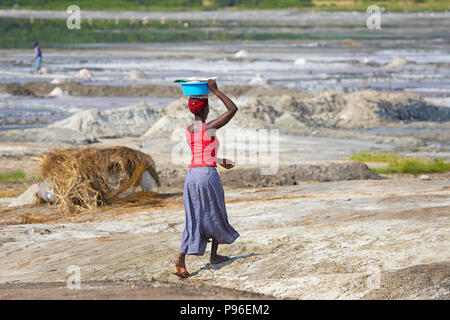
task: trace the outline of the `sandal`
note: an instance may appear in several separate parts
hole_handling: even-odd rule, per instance
[[[187,278],[191,275],[187,272],[189,271],[186,271],[181,273],[179,272],[171,273],[183,279]]]

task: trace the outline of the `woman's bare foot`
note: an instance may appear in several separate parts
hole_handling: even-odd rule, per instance
[[[176,271],[175,275],[176,275],[182,278],[186,278],[190,275],[186,269],[184,256],[178,256],[174,261],[176,267]]]
[[[229,258],[228,256],[216,255],[213,257],[212,255],[210,258],[210,263],[212,264],[216,264],[224,262],[230,259]]]
[[[221,263],[230,259],[226,256],[222,256],[217,254],[218,246],[219,245],[218,242],[213,239],[211,246],[211,250],[210,261],[211,264],[216,264]]]

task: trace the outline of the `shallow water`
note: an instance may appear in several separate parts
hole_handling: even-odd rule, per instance
[[[264,50],[250,45],[245,46],[250,53],[251,57],[238,60],[233,58],[233,54],[241,49],[242,45],[232,44],[227,48],[229,52],[219,52],[212,47],[210,53],[189,51],[182,45],[178,48],[187,57],[144,57],[128,56],[127,52],[114,51],[114,56],[100,56],[96,53],[91,55],[84,51],[82,56],[68,56],[62,51],[44,56],[43,64],[51,74],[38,76],[30,73],[32,66],[10,66],[0,63],[0,82],[13,82],[22,83],[30,81],[50,81],[56,78],[71,79],[78,69],[87,68],[93,72],[95,78],[81,81],[90,84],[124,85],[129,84],[170,84],[175,78],[193,76],[206,76],[215,75],[222,84],[246,84],[257,74],[263,75],[275,87],[285,87],[312,92],[324,89],[356,89],[363,84],[368,88],[404,90],[410,88],[417,90],[434,88],[437,93],[450,88],[450,57],[446,52],[420,50],[403,57],[412,63],[401,69],[390,69],[382,66],[399,53],[381,51],[372,53],[360,52],[353,47],[350,53],[324,48],[318,52],[306,52],[300,49],[283,50],[276,53],[277,48],[269,42]],[[148,80],[128,80],[123,78],[133,69],[139,69],[148,76]],[[14,57],[10,56],[2,60],[11,60],[26,61],[26,53],[22,52]],[[298,58],[306,59],[306,63],[301,65],[293,63]],[[362,62],[365,60],[382,65],[371,66]],[[200,49],[208,49],[209,44],[199,44]],[[145,50],[151,51],[155,45],[149,45]],[[161,44],[157,50],[162,50],[165,46]]]
[[[111,85],[152,84],[173,85],[173,79],[194,76],[204,77],[217,76],[219,85],[244,85],[257,75],[263,75],[271,86],[314,92],[322,90],[340,90],[348,92],[364,89],[383,91],[413,92],[421,95],[437,105],[450,106],[450,35],[447,31],[449,13],[389,14],[383,15],[383,22],[392,26],[372,33],[364,28],[365,13],[300,13],[280,10],[272,12],[222,12],[216,19],[227,21],[266,21],[287,22],[296,25],[317,25],[318,28],[302,28],[302,32],[318,39],[299,41],[240,41],[218,42],[125,44],[91,44],[79,45],[70,50],[51,49],[43,48],[43,66],[51,73],[47,75],[32,75],[33,50],[2,50],[0,56],[0,82],[19,83],[34,81],[51,81],[57,77],[93,85]],[[19,97],[0,96],[0,120],[36,119],[51,121],[62,119],[78,111],[89,108],[106,109],[129,106],[142,101],[163,108],[176,97],[121,98],[109,97],[86,98],[82,97],[43,98],[38,99]],[[322,39],[324,35],[336,34],[336,25],[355,25],[360,23],[363,27],[339,29],[352,41]],[[133,69],[139,69],[149,77],[144,80],[131,80],[123,78]],[[75,72],[83,68],[90,69],[95,77],[87,80],[74,79]],[[385,67],[397,55],[409,61],[407,65],[395,68]],[[243,48],[251,54],[248,58],[238,59],[233,58],[234,54]],[[167,19],[178,19],[181,14],[186,19],[185,12],[164,13]],[[201,12],[192,19],[206,19],[215,13]],[[131,13],[113,13],[120,15],[120,19],[129,19]],[[94,19],[103,17],[103,12],[91,13]],[[302,65],[293,63],[298,58],[306,59]],[[362,34],[369,35],[372,39],[358,40]],[[55,17],[53,13],[39,12],[43,16]],[[0,10],[0,16],[7,16],[12,13]]]
[[[384,127],[374,127],[376,128],[360,129],[355,129],[353,130],[357,132],[360,131],[371,133],[389,133],[399,135],[406,135],[414,133],[423,133],[421,134],[430,133],[450,133],[450,127],[446,129],[438,128],[416,128]]]

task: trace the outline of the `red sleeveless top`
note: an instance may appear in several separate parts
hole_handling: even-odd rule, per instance
[[[215,167],[217,166],[217,154],[219,146],[220,145],[218,140],[215,136],[209,137],[206,133],[206,123],[203,123],[201,131],[194,133],[190,133],[187,126],[186,131],[186,137],[191,149],[192,155],[191,164],[190,162],[189,168],[194,167],[210,166]]]

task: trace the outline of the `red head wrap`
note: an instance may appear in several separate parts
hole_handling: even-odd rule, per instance
[[[195,115],[197,115],[201,113],[208,105],[208,99],[206,98],[199,99],[197,98],[189,98],[189,103],[188,103],[190,111]]]

